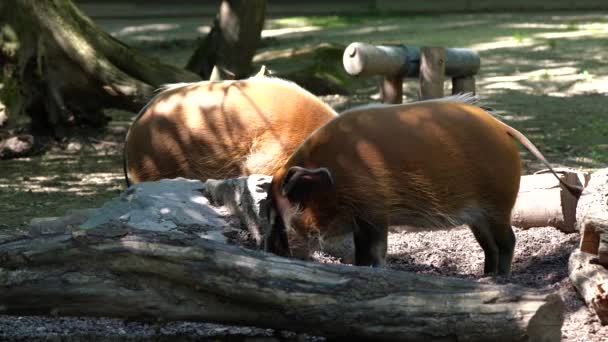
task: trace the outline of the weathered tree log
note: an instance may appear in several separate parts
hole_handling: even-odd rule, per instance
[[[135,319],[190,320],[242,324],[297,331],[326,336],[352,336],[423,341],[448,339],[514,341],[559,341],[564,303],[556,294],[549,295],[515,286],[490,285],[467,281],[366,268],[318,264],[281,258],[183,234],[154,232],[132,229],[117,225],[106,225],[95,229],[32,239],[24,238],[0,244],[0,309],[6,314],[37,314],[107,316]]]
[[[46,1],[24,0],[5,0],[0,3],[0,17],[15,30],[18,41],[13,78],[18,92],[7,103],[9,115],[27,115],[31,117],[32,130],[39,135],[64,135],[66,128],[84,125],[97,127],[105,124],[107,119],[101,111],[106,108],[116,108],[137,111],[145,104],[155,89],[163,83],[200,80],[198,76],[188,71],[164,64],[146,56],[118,41],[99,28],[69,0],[50,0]]]
[[[604,212],[598,212],[593,215],[587,215],[581,224],[581,238],[580,247],[581,251],[595,255],[598,259],[598,263],[608,268],[608,213]]]
[[[564,232],[571,233],[576,231],[575,223],[576,221],[576,207],[578,202],[578,198],[570,193],[552,174],[546,173],[522,176],[520,183],[520,187],[516,203],[512,211],[512,225],[523,228],[553,226]],[[579,172],[560,171],[562,180],[569,184],[585,187],[587,174]]]
[[[608,168],[596,171],[592,174],[588,183],[578,202],[576,215],[577,219],[576,228],[581,234],[580,249],[573,252],[569,261],[570,279],[587,304],[589,308],[595,311],[602,324],[608,324],[608,204]]]
[[[267,0],[222,0],[219,12],[209,33],[200,43],[198,47],[187,63],[186,68],[198,74],[204,79],[208,79],[214,66],[217,66],[220,71],[222,79],[240,79],[250,76],[252,72],[252,60],[261,38],[261,32],[264,24]]]
[[[559,296],[517,286],[484,284],[478,282],[370,268],[321,264],[283,258],[226,244],[221,232],[229,220],[219,214],[223,209],[211,206],[202,193],[242,210],[245,203],[255,208],[243,210],[243,215],[259,215],[259,203],[229,198],[236,192],[244,191],[265,180],[261,178],[246,184],[222,184],[212,181],[209,190],[204,182],[179,179],[136,184],[100,209],[75,213],[66,220],[53,221],[83,227],[54,227],[53,232],[46,231],[43,226],[52,222],[37,219],[35,232],[23,237],[0,239],[0,312],[11,314],[36,314],[106,316],[134,319],[191,320],[284,329],[331,337],[363,337],[388,340],[430,341],[434,340],[559,341],[563,314],[563,304]]]
[[[602,324],[608,324],[608,269],[597,263],[597,255],[588,253],[576,249],[571,255],[569,261],[569,265],[570,279],[587,304],[589,308],[595,311]]]
[[[608,168],[596,171],[592,174],[589,182],[578,202],[577,209],[577,229],[581,234],[581,242],[580,249],[585,252],[597,255],[599,262],[606,267],[608,267],[608,174]]]

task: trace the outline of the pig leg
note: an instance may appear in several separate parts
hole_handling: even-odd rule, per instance
[[[507,219],[506,223],[493,223],[492,229],[495,241],[499,251],[498,262],[498,275],[506,275],[510,274],[516,239],[509,221]]]
[[[355,249],[355,265],[360,266],[365,266],[382,267],[384,264],[387,251],[388,228],[387,224],[373,224],[366,220],[359,218],[355,218],[355,228],[353,233]]]
[[[480,221],[473,223],[469,225],[476,239],[482,248],[484,252],[484,274],[492,274],[496,273],[498,266],[498,261],[499,249],[496,243],[493,235],[491,231],[489,222],[480,220]]]
[[[510,272],[515,243],[515,237],[508,220],[501,220],[486,218],[470,225],[471,229],[484,252],[485,257],[484,270],[484,274],[496,273],[499,275],[508,275]]]

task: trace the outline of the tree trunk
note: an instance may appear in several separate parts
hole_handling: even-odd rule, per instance
[[[222,74],[222,79],[240,79],[252,75],[252,59],[258,46],[264,22],[267,0],[223,0],[211,31],[201,42],[199,46],[187,64],[186,68],[198,74],[204,79],[208,79],[214,66],[218,67]]]
[[[40,314],[117,317],[135,319],[184,320],[215,322],[290,330],[324,336],[429,341],[436,340],[559,341],[563,314],[563,304],[559,296],[511,285],[494,285],[443,277],[437,277],[362,267],[322,264],[292,260],[200,238],[193,234],[173,231],[160,232],[129,228],[119,224],[106,224],[94,229],[16,239],[0,242],[0,310],[7,314]]]
[[[19,43],[13,76],[16,80],[18,92],[9,109],[11,115],[27,114],[31,119],[31,128],[36,134],[62,136],[68,127],[83,125],[101,127],[108,121],[101,111],[105,108],[115,108],[137,111],[145,104],[154,90],[163,83],[199,80],[198,76],[187,71],[163,64],[154,59],[146,57],[102,31],[69,0],[3,0],[0,4],[0,17],[12,26],[17,35]]]

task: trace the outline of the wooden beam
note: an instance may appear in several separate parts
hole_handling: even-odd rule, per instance
[[[343,65],[348,74],[355,76],[394,75],[414,78],[419,76],[420,64],[420,47],[411,45],[373,45],[356,42],[350,44],[345,50],[343,56]],[[449,77],[462,77],[475,75],[479,70],[481,64],[479,55],[473,50],[461,48],[447,48],[445,60],[445,74]]]

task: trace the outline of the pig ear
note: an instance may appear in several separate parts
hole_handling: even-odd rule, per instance
[[[281,194],[290,198],[297,198],[314,190],[325,190],[334,186],[334,181],[330,171],[326,168],[309,169],[296,166],[290,168],[285,176],[281,185]]]
[[[222,81],[222,77],[219,69],[216,64],[215,66],[214,64],[209,80],[213,82]]]

